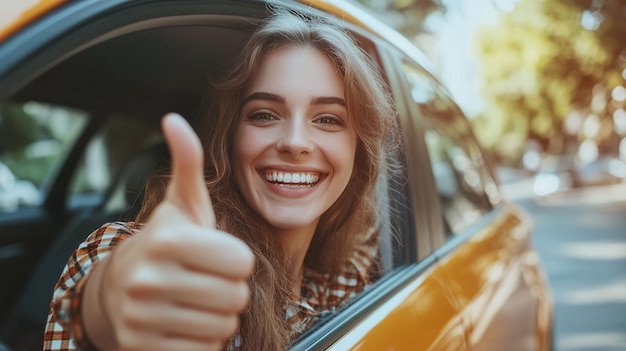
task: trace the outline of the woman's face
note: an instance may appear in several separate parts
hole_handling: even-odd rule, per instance
[[[269,52],[265,55],[258,72],[246,93],[234,139],[234,171],[239,188],[245,199],[267,222],[279,231],[289,231],[310,229],[312,233],[321,215],[338,199],[350,180],[353,169],[357,142],[357,137],[347,114],[342,80],[332,62],[316,49],[309,47],[288,47]]]

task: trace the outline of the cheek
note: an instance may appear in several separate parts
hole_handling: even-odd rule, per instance
[[[236,178],[239,184],[244,176],[243,170],[246,169],[246,165],[250,162],[253,157],[251,151],[255,149],[255,143],[254,139],[250,137],[249,133],[247,133],[245,128],[238,128],[234,134],[233,153],[233,169]]]
[[[356,146],[357,142],[355,136],[347,136],[336,141],[333,145],[328,148],[329,152],[327,154],[330,158],[330,162],[334,165],[335,172],[340,175],[342,180],[347,183],[352,175],[355,164]],[[337,152],[337,150],[343,150],[343,152]]]
[[[236,129],[234,136],[235,138],[233,146],[233,156],[236,163],[243,163],[250,159],[254,157],[253,152],[259,149],[259,140],[258,135],[250,131],[250,128],[246,128],[243,126]]]

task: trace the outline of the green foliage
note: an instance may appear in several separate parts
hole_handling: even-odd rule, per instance
[[[84,127],[87,118],[83,113],[56,106],[33,102],[8,102],[0,105],[0,161],[6,165],[18,179],[30,181],[40,187],[45,181],[48,174],[54,170],[54,166],[63,160],[65,155]]]
[[[562,121],[570,114],[576,111],[591,111],[603,118],[610,118],[611,110],[601,108],[597,111],[592,111],[592,101],[595,89],[604,88],[605,92],[624,82],[621,73],[626,67],[625,41],[626,33],[626,2],[619,0],[520,0],[512,12],[503,14],[495,25],[482,28],[477,37],[475,45],[480,61],[483,87],[481,92],[488,106],[483,114],[476,119],[477,134],[483,144],[495,150],[506,145],[499,156],[505,158],[519,158],[527,138],[537,139],[548,149],[551,145],[551,141],[563,139]]]
[[[436,12],[445,12],[445,7],[441,0],[357,0],[362,4],[389,19],[388,21],[393,27],[404,35],[409,38],[413,38],[418,34],[424,31],[424,23],[427,17]]]
[[[14,154],[8,154],[0,160],[5,163],[18,179],[30,181],[38,187],[42,186],[50,170],[57,160],[56,155],[48,155],[35,159],[26,157],[21,154],[12,153]]]
[[[26,112],[21,104],[6,104],[0,106],[0,154],[7,152],[12,152],[21,150],[34,141],[41,139],[41,130],[35,118]]]
[[[49,157],[34,159],[27,157],[25,151],[28,146],[37,141],[45,137],[46,132],[39,124],[34,116],[26,112],[23,104],[10,104],[0,105],[0,161],[6,164],[12,171],[18,179],[28,180],[37,185],[40,185],[53,160]]]

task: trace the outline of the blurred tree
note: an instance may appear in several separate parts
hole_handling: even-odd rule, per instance
[[[41,131],[34,117],[25,111],[22,105],[18,104],[4,104],[0,106],[0,153],[20,151],[28,145],[40,138]]]
[[[443,13],[446,9],[441,0],[357,0],[362,4],[371,9],[376,13],[386,22],[404,35],[409,38],[415,38],[416,35],[424,31],[424,23],[427,17],[434,13]]]
[[[626,59],[626,0],[520,0],[513,11],[503,14],[495,25],[483,28],[478,34],[475,42],[482,71],[483,87],[481,92],[486,102],[485,112],[475,120],[477,134],[482,143],[504,159],[519,159],[528,139],[538,140],[545,149],[556,154],[566,151],[564,121],[570,116],[582,116],[581,121],[591,115],[600,120],[600,125],[613,125],[601,122],[610,120],[615,107],[615,101],[611,100],[611,91],[617,86],[624,84]],[[612,133],[598,132],[593,137],[600,139]]]

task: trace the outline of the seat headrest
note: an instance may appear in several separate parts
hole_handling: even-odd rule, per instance
[[[130,158],[122,168],[112,185],[111,190],[105,202],[104,208],[106,212],[124,212],[128,220],[132,220],[140,208],[142,203],[145,186],[149,178],[154,174],[169,169],[170,159],[169,149],[163,140],[142,150]]]

